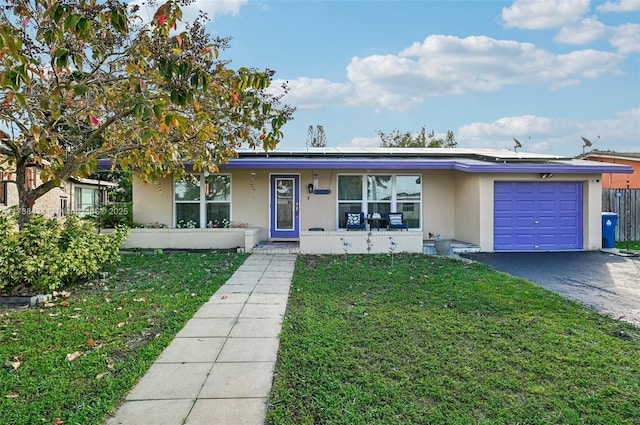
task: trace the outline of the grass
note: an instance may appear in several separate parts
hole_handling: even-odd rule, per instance
[[[640,330],[587,309],[524,280],[491,270],[488,266],[419,255],[396,255],[392,266],[389,256],[352,255],[345,261],[345,256],[301,256],[298,260],[283,330],[267,421],[272,425],[306,424],[639,424],[640,414]]]
[[[629,241],[628,244],[628,249],[631,250],[636,251],[640,251],[640,241]],[[626,241],[624,242],[615,242],[615,247],[619,249],[627,249],[627,243]]]
[[[215,253],[211,254],[132,255],[124,256],[109,278],[92,282],[80,288],[71,289],[71,297],[56,299],[54,306],[18,311],[0,311],[0,422],[4,425],[35,424],[102,424],[105,417],[120,401],[187,321],[231,275],[245,259],[245,255]],[[76,360],[67,360],[67,356],[75,354]]]

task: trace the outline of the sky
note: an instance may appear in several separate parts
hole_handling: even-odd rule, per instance
[[[422,127],[441,135],[452,129],[460,148],[514,149],[514,137],[524,145],[519,151],[573,157],[591,149],[621,152],[640,152],[640,0],[589,1],[585,0],[446,1],[294,0],[196,0],[183,14],[189,20],[200,8],[212,19],[206,28],[214,36],[231,37],[230,48],[221,53],[221,59],[231,60],[230,68],[246,67],[275,70],[274,91],[286,80],[291,90],[282,101],[297,108],[293,119],[283,127],[284,135],[279,148],[305,148],[309,126],[323,126],[328,147],[379,147],[378,131],[388,134],[394,131],[418,133]],[[584,149],[582,136],[596,143]]]

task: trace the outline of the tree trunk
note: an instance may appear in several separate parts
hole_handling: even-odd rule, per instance
[[[26,162],[22,161],[18,161],[16,164],[16,183],[18,195],[18,208],[17,212],[19,229],[22,229],[26,223],[30,220],[35,200],[31,199],[27,186],[26,175],[27,169]]]

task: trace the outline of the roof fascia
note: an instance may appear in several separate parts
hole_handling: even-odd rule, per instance
[[[580,173],[617,173],[626,174],[633,173],[632,167],[626,165],[599,163],[588,164],[526,163],[479,163],[479,161],[451,160],[387,160],[377,159],[373,160],[307,159],[292,159],[288,160],[263,158],[241,159],[231,159],[228,164],[224,164],[219,168],[230,169],[248,169],[253,168],[258,169],[273,168],[296,169],[418,169],[438,170],[448,169],[471,173],[569,173],[573,174]]]

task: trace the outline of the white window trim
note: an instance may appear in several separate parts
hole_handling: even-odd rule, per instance
[[[177,201],[175,197],[176,196],[175,189],[177,180],[174,176],[173,180],[172,189],[173,227],[176,228],[178,220],[177,217],[177,204],[199,204],[199,220],[200,224],[199,228],[202,229],[207,228],[206,211],[207,204],[212,203],[229,203],[229,222],[231,223],[232,220],[233,210],[232,196],[233,192],[232,175],[229,173],[215,174],[219,176],[229,176],[230,186],[229,201],[214,201],[216,200],[208,201],[206,198],[206,190],[205,177],[208,177],[203,173],[190,173],[194,176],[197,176],[200,183],[200,191],[199,195],[200,199],[197,201]]]
[[[391,212],[397,211],[398,204],[397,197],[397,193],[396,178],[399,176],[415,176],[419,177],[421,182],[420,187],[420,199],[413,201],[402,201],[399,203],[417,203],[419,207],[419,228],[410,228],[421,232],[423,221],[423,188],[422,184],[423,176],[421,173],[384,173],[343,173],[337,174],[336,185],[336,224],[340,222],[339,212],[341,203],[353,203],[355,200],[346,200],[342,201],[338,199],[339,187],[339,176],[360,176],[362,179],[362,192],[361,207],[366,216],[368,213],[368,205],[369,201],[367,195],[368,176],[391,176],[392,185],[391,190],[391,199],[390,204]],[[336,227],[340,230],[345,230],[347,229]]]

